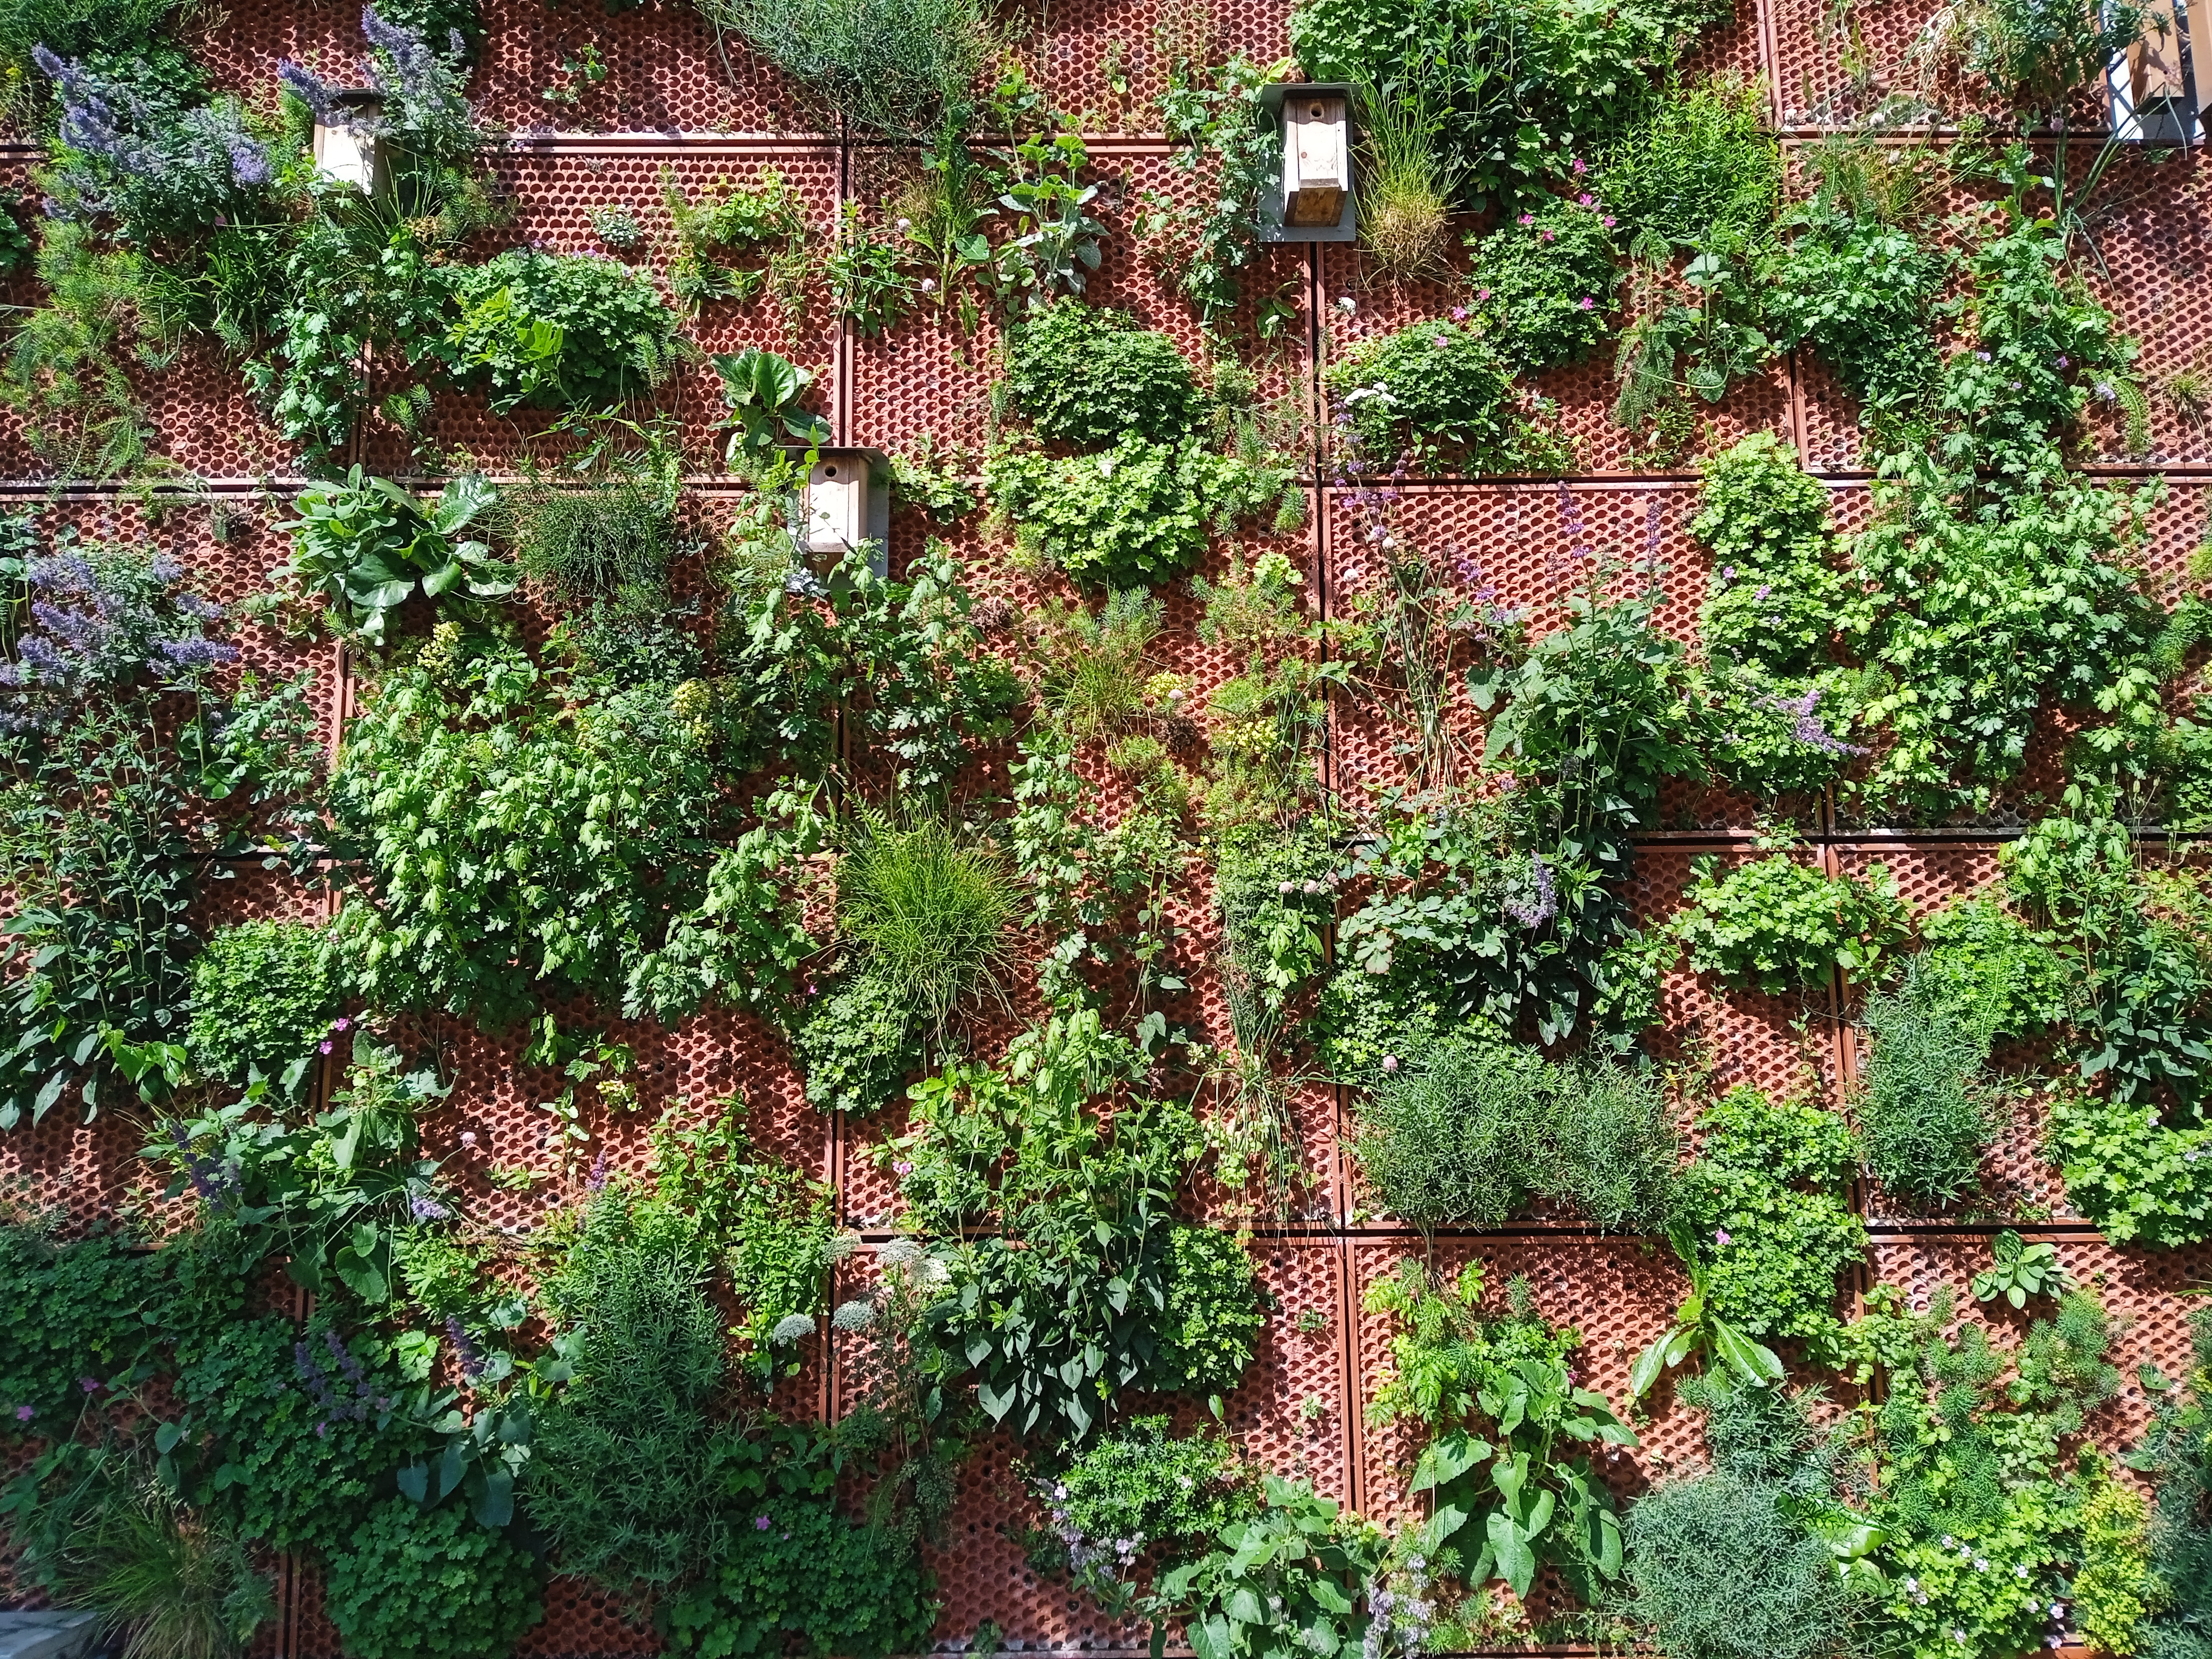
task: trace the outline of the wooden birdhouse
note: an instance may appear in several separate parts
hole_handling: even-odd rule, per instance
[[[319,171],[334,181],[354,185],[372,197],[384,192],[389,173],[374,132],[375,118],[381,110],[385,95],[372,89],[339,91],[332,96],[333,108],[328,119],[319,119],[313,130],[313,156]]]
[[[1356,236],[1350,88],[1334,85],[1274,85],[1262,89],[1261,106],[1276,116],[1283,140],[1279,175],[1261,194],[1259,216],[1263,241],[1349,241]]]
[[[823,448],[816,450],[808,472],[800,535],[800,551],[819,569],[836,564],[848,549],[871,545],[877,575],[887,576],[890,496],[888,464],[883,456],[866,449]]]

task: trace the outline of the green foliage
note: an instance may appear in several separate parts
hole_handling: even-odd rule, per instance
[[[1581,1344],[1576,1331],[1554,1329],[1533,1311],[1525,1280],[1513,1281],[1510,1314],[1487,1320],[1478,1310],[1484,1278],[1480,1262],[1471,1262],[1453,1284],[1440,1283],[1416,1261],[1369,1287],[1364,1304],[1369,1312],[1392,1315],[1403,1328],[1392,1341],[1393,1368],[1380,1381],[1368,1414],[1378,1425],[1413,1416],[1435,1434],[1417,1467],[1410,1489],[1429,1493],[1430,1516],[1419,1534],[1419,1549],[1442,1576],[1457,1576],[1474,1588],[1497,1577],[1525,1598],[1540,1562],[1556,1566],[1577,1599],[1593,1604],[1621,1572],[1621,1535],[1611,1495],[1586,1457],[1570,1453],[1566,1445],[1633,1447],[1639,1443],[1601,1394],[1577,1386],[1567,1358]]]
[[[2045,1144],[2045,1155],[2061,1168],[2069,1203],[2115,1243],[2137,1243],[2149,1249],[2173,1249],[2212,1237],[2212,1127],[2163,1125],[2159,1109],[2076,1089],[2062,1088],[2052,1094]]]
[[[724,453],[733,467],[764,465],[786,443],[793,441],[812,446],[827,442],[830,435],[826,421],[802,408],[799,401],[815,376],[778,354],[755,346],[736,353],[715,353],[710,359],[720,380],[727,415],[723,425],[730,433]]]
[[[1286,1481],[1271,1475],[1264,1480],[1261,1503],[1255,1514],[1225,1524],[1208,1553],[1164,1571],[1141,1610],[1154,1620],[1156,1644],[1170,1620],[1183,1625],[1200,1659],[1358,1659],[1369,1619],[1358,1605],[1364,1589],[1381,1569],[1385,1545],[1379,1529],[1340,1511],[1335,1501],[1316,1496],[1309,1483]]]
[[[2056,1247],[2046,1241],[2027,1245],[2017,1232],[2007,1228],[1991,1239],[1992,1267],[1974,1275],[1971,1286],[1977,1301],[1987,1303],[2002,1294],[2014,1310],[2024,1308],[2028,1297],[2046,1294],[2057,1295],[2069,1286],[2071,1280],[2057,1256]]]
[[[370,1510],[356,1533],[328,1562],[327,1607],[333,1625],[348,1653],[360,1659],[503,1659],[524,1632],[544,1614],[536,1564],[501,1531],[481,1526],[459,1504],[425,1510],[406,1498],[394,1496]]]
[[[2161,1588],[2152,1569],[2148,1505],[2139,1492],[2109,1480],[2098,1484],[2082,1508],[2081,1565],[2073,1580],[2074,1622],[2094,1650],[2123,1656],[2142,1651],[2145,1622],[2161,1601]]]
[[[1682,1172],[1674,1210],[1708,1279],[1703,1301],[1710,1312],[1751,1337],[1803,1342],[1816,1358],[1832,1354],[1843,1331],[1836,1310],[1838,1275],[1861,1259],[1867,1248],[1866,1228],[1847,1202],[1848,1183],[1859,1162],[1859,1145],[1843,1117],[1811,1105],[1771,1103],[1754,1089],[1739,1085],[1698,1120],[1699,1154]]]
[[[2009,1116],[2004,1102],[1984,1076],[1993,1033],[1989,1010],[1979,1001],[1959,999],[1950,981],[1926,973],[1921,957],[1908,958],[1897,990],[1869,997],[1863,1018],[1874,1042],[1854,1104],[1868,1169],[1887,1193],[1915,1206],[1930,1208],[1949,1204],[1979,1183],[1981,1158]]]
[[[0,1280],[9,1286],[12,1317],[0,1328],[0,1432],[48,1437],[68,1437],[81,1413],[95,1413],[149,1375],[193,1358],[243,1306],[243,1287],[222,1257],[221,1239],[190,1233],[160,1250],[148,1250],[121,1233],[102,1230],[62,1244],[38,1221],[10,1215],[0,1221]]]
[[[307,677],[268,687],[246,671],[221,692],[214,674],[238,649],[206,631],[220,610],[181,585],[181,568],[150,550],[58,540],[50,556],[32,556],[20,520],[0,526],[0,577],[17,606],[8,682],[0,693],[0,872],[13,897],[0,955],[9,966],[4,1040],[0,1040],[0,1130],[41,1119],[72,1088],[88,1119],[99,1109],[103,1085],[136,1083],[148,1100],[183,1079],[190,959],[198,947],[198,899],[221,857],[290,849],[308,814],[295,803],[314,787],[322,758]]]
[[[1794,453],[1771,433],[1753,433],[1705,465],[1698,514],[1690,533],[1710,550],[1713,568],[1700,626],[1700,641],[1714,662],[1755,666],[1778,676],[1802,675],[1826,662],[1846,592],[1844,574],[1831,562],[1826,489],[1803,471]]]
[[[1323,374],[1323,387],[1365,455],[1385,466],[1406,453],[1431,472],[1451,462],[1468,473],[1503,469],[1513,456],[1519,426],[1508,370],[1485,331],[1472,325],[1446,321],[1419,324],[1352,345]]]
[[[1205,1430],[1184,1438],[1170,1435],[1169,1418],[1151,1415],[1105,1431],[1066,1460],[1032,1476],[1032,1487],[1051,1528],[1032,1539],[1032,1555],[1049,1570],[1066,1571],[1080,1584],[1111,1603],[1133,1582],[1145,1552],[1164,1544],[1174,1555],[1206,1546],[1223,1528],[1253,1513],[1259,1507],[1252,1478],[1233,1445]]]
[[[274,1078],[290,1062],[308,1056],[331,1031],[331,1023],[343,1007],[343,988],[333,970],[320,928],[304,923],[257,920],[216,930],[191,968],[191,1019],[185,1042],[195,1066],[208,1076],[241,1084],[253,1069]]]
[[[862,969],[810,1002],[792,1035],[794,1053],[805,1073],[807,1101],[819,1111],[866,1114],[878,1109],[896,1098],[923,1059],[923,1042],[910,1002],[896,983]]]
[[[873,978],[911,1018],[939,1031],[979,985],[994,982],[1011,966],[1012,943],[1009,934],[1021,908],[1021,891],[1002,859],[990,847],[963,839],[948,823],[929,818],[902,827],[872,814],[854,818],[836,874],[839,933],[860,959],[861,974]]]
[[[736,1528],[706,1583],[667,1604],[668,1644],[674,1652],[705,1659],[745,1659],[745,1656],[803,1653],[817,1659],[882,1659],[886,1654],[917,1652],[925,1647],[939,1607],[915,1551],[891,1544],[875,1530],[845,1519],[825,1496],[763,1494],[753,1518]]]
[[[2064,1449],[2093,1411],[2117,1392],[2119,1374],[2106,1359],[2113,1339],[2109,1322],[2093,1296],[2069,1291],[2052,1322],[2036,1322],[2019,1350],[1996,1349],[1981,1325],[1967,1322],[1951,1342],[1938,1334],[1950,1317],[1948,1304],[1911,1325],[1906,1362],[1887,1367],[1889,1394],[1873,1417],[1880,1458],[1879,1483],[1869,1517],[1884,1535],[1872,1558],[1887,1580],[1881,1601],[1900,1649],[1920,1659],[1960,1651],[2017,1652],[2039,1645],[2055,1626],[2050,1606],[2068,1595],[2065,1566],[2081,1557],[2082,1505],[2091,1486]]]
[[[513,568],[493,557],[483,539],[459,539],[495,500],[494,489],[477,475],[457,477],[429,507],[385,478],[366,478],[356,464],[343,483],[313,486],[295,499],[299,518],[286,526],[293,538],[293,553],[276,574],[323,596],[341,627],[381,647],[392,614],[418,590],[433,601],[459,588],[460,596],[482,600],[505,596],[515,587]]]
[[[1598,167],[1599,193],[1638,250],[1663,258],[1680,248],[1727,255],[1758,247],[1770,233],[1780,199],[1783,173],[1778,143],[1765,128],[1765,89],[1750,83],[1715,81],[1695,86],[1673,85],[1649,100],[1643,118],[1601,154]]]
[[[1917,240],[1909,229],[1849,211],[1824,195],[1793,210],[1782,222],[1785,242],[1769,261],[1773,286],[1767,302],[1782,349],[1809,345],[1861,406],[1861,424],[1885,435],[1887,423],[1913,412],[1936,382],[1939,356],[1933,328],[1949,270],[1944,252]]]
[[[442,626],[430,643],[389,665],[369,691],[331,778],[331,810],[366,862],[370,892],[349,900],[332,933],[363,994],[384,1006],[440,1007],[502,1025],[547,999],[580,994],[629,1011],[671,1018],[720,994],[773,1006],[811,944],[781,904],[772,876],[787,851],[801,850],[811,834],[807,817],[759,826],[720,854],[708,835],[720,824],[720,796],[708,738],[685,719],[665,684],[647,684],[573,702],[561,672],[534,664],[518,647]],[[434,835],[439,855],[419,856]]]
[[[1374,1082],[1357,1107],[1352,1147],[1380,1209],[1428,1231],[1442,1224],[1490,1228],[1522,1218],[1537,1196],[1570,1208],[1603,1230],[1648,1234],[1663,1231],[1677,1153],[1671,1111],[1655,1075],[1604,1060],[1553,1064],[1531,1050],[1478,1039],[1442,1042],[1423,1065],[1407,1056]]]
[[[1923,945],[1916,957],[1921,976],[1939,988],[1945,1001],[1978,1007],[1986,1018],[1992,1038],[2032,1036],[2068,1021],[2073,981],[2065,961],[2051,945],[1991,895],[1956,899],[1919,918],[1917,927]]]
[[[734,1474],[754,1461],[741,1435],[715,1420],[709,1408],[726,1369],[721,1320],[699,1287],[704,1263],[679,1241],[637,1237],[614,1198],[595,1206],[584,1237],[564,1264],[559,1305],[580,1329],[573,1382],[539,1408],[524,1474],[532,1516],[547,1534],[561,1571],[594,1578],[620,1594],[667,1590],[708,1570],[728,1549],[739,1525],[730,1491]]]
[[[1698,1380],[1682,1384],[1684,1401],[1706,1409],[1711,1468],[1660,1482],[1631,1506],[1624,1522],[1627,1579],[1635,1593],[1627,1610],[1651,1628],[1662,1651],[1686,1659],[1825,1659],[1860,1651],[1873,1583],[1862,1564],[1869,1531],[1837,1498],[1836,1445],[1814,1437],[1802,1398],[1741,1382]]]
[[[997,508],[1014,526],[1019,546],[1062,569],[1082,587],[1118,590],[1152,586],[1185,573],[1206,549],[1209,525],[1247,517],[1280,494],[1285,481],[1230,457],[1212,453],[1196,439],[1157,444],[1132,431],[1100,453],[1054,457],[1032,448],[1001,447],[985,458],[983,482]]]
[[[1686,906],[1670,925],[1687,946],[1693,971],[1717,974],[1729,984],[1754,986],[1771,995],[1819,984],[1837,968],[1860,978],[1869,975],[1887,948],[1906,933],[1908,914],[1885,866],[1871,864],[1863,876],[1831,877],[1784,851],[1720,872],[1717,859],[1707,854],[1694,860]]]
[[[519,407],[604,410],[625,403],[660,383],[676,362],[678,319],[661,299],[650,275],[593,254],[558,255],[514,247],[483,264],[455,267],[451,290],[459,313],[440,351],[456,374],[486,385],[493,410],[505,414]]]
[[[124,1490],[130,1473],[126,1458],[101,1458],[85,1508],[70,1516],[73,1534],[54,1559],[40,1562],[59,1605],[90,1611],[112,1639],[122,1636],[129,1659],[238,1659],[261,1626],[276,1614],[275,1589],[235,1533],[187,1511],[163,1492]]]
[[[1180,52],[1171,56],[1160,106],[1162,130],[1176,143],[1169,163],[1179,172],[1197,177],[1198,187],[1183,199],[1151,190],[1142,192],[1138,228],[1148,261],[1164,282],[1194,304],[1202,326],[1216,330],[1230,323],[1245,297],[1242,273],[1256,255],[1258,196],[1279,174],[1280,138],[1261,109],[1260,90],[1273,79],[1273,71],[1237,52],[1217,67]],[[1278,294],[1256,306],[1256,331],[1263,339],[1279,336],[1295,314]]]
[[[926,139],[947,126],[957,131],[967,126],[975,109],[973,82],[995,53],[998,40],[988,10],[975,0],[714,0],[702,9],[715,28],[734,32],[854,130],[895,138]]]
[[[2144,31],[2144,10],[2130,3],[2106,8],[2036,5],[2021,0],[1985,0],[1961,17],[1962,27],[1948,51],[2003,110],[2026,123],[2049,118],[2063,109],[2070,94],[2100,76],[2111,61]]]
[[[1587,358],[1611,331],[1621,276],[1611,217],[1596,204],[1543,194],[1532,199],[1516,220],[1467,241],[1474,256],[1471,276],[1480,315],[1501,358],[1512,370],[1534,372]]]
[[[928,1316],[948,1355],[962,1355],[976,1376],[978,1401],[988,1419],[1025,1438],[1036,1432],[1079,1443],[1095,1431],[1122,1389],[1200,1386],[1225,1393],[1249,1364],[1258,1320],[1251,1269],[1215,1245],[1176,1242],[1171,1200],[1203,1150],[1204,1139],[1190,1109],[1136,1091],[1150,1065],[1138,1045],[1103,1029],[1096,1011],[1060,1015],[1015,1039],[1001,1067],[955,1064],[913,1090],[912,1131],[880,1151],[883,1162],[898,1158],[909,1228],[951,1242],[981,1226],[994,1231],[939,1249],[950,1277]]]
[[[1199,423],[1201,403],[1190,365],[1164,333],[1137,328],[1126,313],[1067,299],[1059,301],[1013,329],[1010,338],[1006,387],[1011,403],[1043,439],[1091,447],[1113,445],[1126,434],[1133,433],[1153,443],[1168,443],[1190,434]]]
[[[1291,15],[1291,50],[1310,81],[1398,88],[1416,96],[1441,118],[1443,162],[1457,175],[1463,207],[1510,206],[1538,184],[1565,175],[1588,143],[1611,135],[1643,110],[1650,94],[1650,71],[1670,63],[1718,13],[1701,4],[1590,5],[1574,0],[1537,7],[1503,8],[1473,0],[1395,0],[1380,6],[1348,0],[1305,0]]]
[[[809,227],[802,201],[779,169],[763,167],[752,189],[737,188],[722,178],[696,202],[690,200],[666,169],[663,172],[662,195],[679,248],[666,270],[671,292],[684,306],[695,310],[707,301],[727,298],[744,301],[768,286],[789,315],[805,307],[804,247]],[[732,260],[757,256],[772,243],[782,244],[759,265],[737,265]]]
[[[583,487],[534,490],[510,499],[517,563],[526,574],[545,582],[564,599],[586,595],[659,592],[680,546],[672,490],[658,480],[635,477],[617,477]]]
[[[2200,1659],[2212,1643],[2212,1435],[2208,1435],[2208,1396],[2212,1396],[2212,1315],[2200,1309],[2190,1319],[2192,1353],[2186,1376],[2172,1380],[2148,1367],[2140,1378],[2154,1398],[2154,1420],[2137,1452],[2125,1461],[2154,1481],[2154,1509],[2150,1537],[2155,1598],[2146,1596],[2154,1612],[2142,1650],[2154,1659]]]
[[[330,1559],[349,1544],[390,1487],[392,1472],[422,1448],[424,1437],[399,1413],[405,1389],[384,1344],[366,1336],[342,1340],[325,1316],[319,1315],[301,1334],[284,1318],[235,1319],[221,1326],[178,1373],[175,1392],[185,1409],[178,1460],[184,1497],[210,1508],[242,1536],[276,1549],[301,1549]]]

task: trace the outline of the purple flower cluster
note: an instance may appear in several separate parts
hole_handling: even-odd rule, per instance
[[[1404,1571],[1384,1581],[1370,1581],[1367,1587],[1370,1618],[1363,1644],[1363,1659],[1379,1659],[1394,1647],[1402,1650],[1407,1659],[1416,1659],[1424,1650],[1437,1611],[1425,1560],[1419,1555],[1410,1558]]]
[[[335,1333],[325,1328],[322,1340],[337,1373],[325,1370],[304,1340],[295,1344],[295,1370],[325,1417],[318,1425],[318,1435],[325,1435],[329,1420],[365,1422],[372,1413],[390,1412],[395,1401],[378,1395],[368,1383],[365,1369]]]
[[[149,673],[162,684],[178,684],[202,670],[236,659],[237,647],[206,637],[200,629],[222,616],[221,607],[174,586],[184,573],[175,561],[161,556],[141,561],[125,554],[94,558],[72,551],[30,559],[27,571],[31,625],[15,641],[15,661],[0,663],[0,731],[20,732],[55,730],[69,714],[68,705],[101,686],[124,686]]]
[[[234,1159],[225,1159],[194,1152],[189,1130],[181,1121],[170,1125],[169,1138],[177,1150],[185,1175],[202,1203],[220,1209],[227,1209],[237,1200],[242,1188],[240,1166]]]
[[[320,125],[343,127],[362,137],[392,134],[404,137],[413,147],[450,156],[477,143],[473,115],[463,93],[465,40],[458,30],[448,30],[448,52],[440,55],[422,33],[384,21],[372,5],[364,9],[361,26],[373,53],[362,62],[368,88],[380,96],[373,100],[349,99],[305,66],[287,58],[278,64],[278,76],[285,88],[307,104]]]
[[[1832,754],[1860,755],[1869,752],[1864,747],[1846,743],[1828,732],[1816,710],[1822,692],[1816,687],[1808,687],[1799,696],[1791,699],[1772,695],[1761,700],[1760,707],[1793,717],[1792,738],[1796,742]]]
[[[447,1337],[453,1346],[460,1375],[465,1382],[473,1382],[483,1375],[486,1368],[485,1356],[468,1335],[458,1316],[449,1315],[446,1322]]]
[[[237,194],[268,184],[275,172],[268,150],[245,129],[241,110],[234,100],[183,108],[144,99],[125,79],[96,71],[40,46],[33,49],[33,62],[58,86],[63,107],[57,136],[78,157],[55,171],[55,193],[46,199],[49,215],[77,218],[119,217],[126,236],[136,240],[165,230],[180,232],[219,221]]]
[[[1528,895],[1506,900],[1502,908],[1523,929],[1533,932],[1547,923],[1558,914],[1556,883],[1550,866],[1540,854],[1531,853],[1529,860],[1528,890]]]
[[[1070,1574],[1079,1582],[1098,1583],[1119,1579],[1132,1569],[1147,1540],[1139,1534],[1116,1540],[1093,1540],[1085,1534],[1073,1520],[1066,1501],[1067,1489],[1064,1483],[1039,1484],[1036,1494],[1045,1507],[1050,1528],[1060,1537],[1067,1552]]]

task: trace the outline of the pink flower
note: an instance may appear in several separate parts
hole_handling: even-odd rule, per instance
[[[1587,311],[1594,309],[1594,298],[1585,295],[1578,302],[1578,309]]]
[[[1732,1237],[1725,1229],[1717,1229],[1715,1235],[1716,1246],[1727,1247],[1732,1243]]]
[[[332,1030],[342,1032],[349,1030],[351,1023],[349,1018],[341,1016],[335,1020]]]
[[[1399,1068],[1399,1061],[1395,1055],[1385,1057],[1382,1062],[1382,1069],[1387,1073],[1395,1073]]]
[[[900,1161],[893,1164],[895,1173],[902,1177],[912,1173],[915,1166],[909,1161]]]
[[[1572,158],[1571,164],[1572,170],[1578,176],[1587,172],[1586,165],[1580,157]]]
[[[15,1415],[18,1421],[26,1422],[32,1420],[35,1414],[34,1407],[29,1405],[22,1405],[16,1407]]]
[[[757,1518],[756,1524],[757,1530],[764,1531],[769,1529],[771,1523],[770,1518],[764,1515]]]
[[[1607,215],[1602,217],[1602,224],[1607,228],[1612,228],[1617,223],[1614,216]]]
[[[326,1038],[319,1044],[319,1052],[324,1054],[331,1054],[333,1051],[333,1042]]]
[[[1451,316],[1454,321],[1462,321],[1466,319],[1469,314],[1468,307],[1456,307],[1452,310]]]
[[[1518,222],[1523,226],[1534,224],[1534,221],[1533,214],[1525,213],[1520,216]]]
[[[1594,204],[1594,198],[1589,192],[1584,192],[1577,198],[1578,204],[1587,207]]]
[[[89,1395],[96,1393],[101,1386],[98,1380],[89,1376],[83,1376],[79,1379],[80,1387],[85,1394]]]
[[[459,1138],[459,1143],[464,1148],[474,1148],[477,1143],[477,1137],[474,1131],[463,1131]]]
[[[1492,291],[1486,288],[1479,290],[1477,297],[1479,301],[1486,301],[1491,295]]]
[[[1547,243],[1555,240],[1555,234],[1548,230],[1540,231],[1540,237],[1541,240]]]

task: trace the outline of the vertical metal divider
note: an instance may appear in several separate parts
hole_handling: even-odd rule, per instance
[[[850,1127],[842,1109],[827,1115],[824,1179],[830,1185],[833,1217],[841,1226],[854,1225],[848,1202],[847,1146]],[[841,445],[852,442],[853,319],[841,313],[838,319],[833,380],[833,425]],[[821,1347],[823,1375],[817,1386],[817,1419],[825,1425],[835,1421],[842,1406],[836,1382],[838,1369],[836,1327],[833,1321],[824,1322]],[[852,143],[849,125],[841,118],[838,135],[837,184],[832,207],[832,234],[836,234],[851,191]],[[838,747],[850,769],[850,729],[840,708],[838,719]],[[842,1276],[842,1261],[830,1263],[830,1278],[833,1310]]]
[[[1340,1406],[1340,1448],[1345,1471],[1346,1505],[1363,1513],[1367,1503],[1357,1340],[1357,1312],[1350,1229],[1352,1177],[1343,1145],[1347,1121],[1347,1091],[1341,1084],[1330,1085],[1333,1136],[1329,1152],[1329,1231],[1335,1267],[1338,1334],[1335,1354]],[[1312,479],[1316,598],[1322,621],[1330,620],[1334,599],[1329,492],[1322,462],[1322,435],[1326,428],[1326,408],[1322,388],[1324,246],[1309,243],[1306,249],[1308,300],[1308,360],[1305,367],[1307,405],[1312,422],[1310,455]],[[1324,798],[1333,799],[1339,784],[1336,719],[1344,706],[1332,688],[1324,686],[1324,740],[1319,761]],[[1327,939],[1328,958],[1334,957],[1334,929],[1329,928]]]

